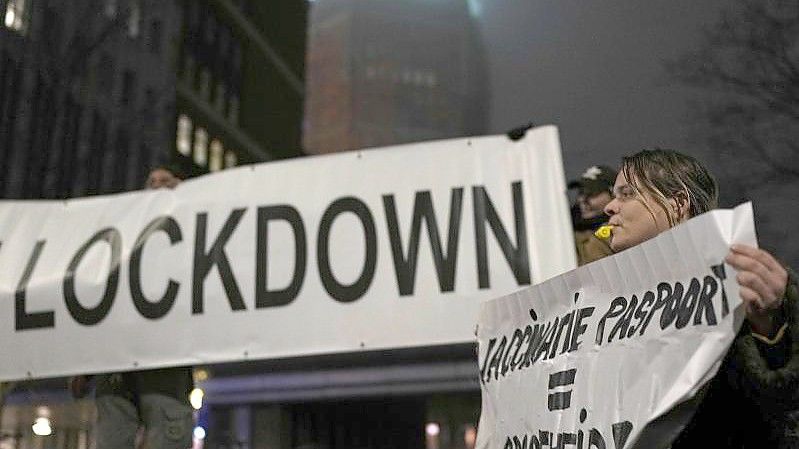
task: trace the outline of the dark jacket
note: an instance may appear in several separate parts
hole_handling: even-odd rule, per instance
[[[102,374],[97,377],[96,396],[115,395],[123,397],[138,405],[140,396],[146,394],[158,394],[172,397],[186,404],[189,404],[189,394],[194,387],[192,372],[192,367],[174,367],[130,372]]]
[[[608,243],[596,237],[593,230],[587,230],[583,231],[575,231],[574,234],[578,265],[581,266],[613,254],[613,253]]]
[[[589,219],[582,219],[580,215],[580,210],[578,205],[574,205],[571,209],[572,220],[574,232],[575,246],[577,257],[578,265],[581,266],[586,264],[613,254],[608,242],[601,240],[593,234],[596,230],[607,222],[607,216],[602,216]]]
[[[754,338],[746,324],[737,336],[718,373],[711,381],[695,415],[674,443],[671,449],[715,448],[754,449],[773,449],[799,448],[799,288],[796,274],[789,269],[789,279],[783,306],[784,317],[788,325],[786,333],[777,345],[769,345]]]

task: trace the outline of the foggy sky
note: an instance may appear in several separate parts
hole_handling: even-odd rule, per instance
[[[617,166],[621,156],[651,146],[668,147],[699,155],[697,144],[689,142],[686,122],[687,102],[692,92],[676,85],[665,74],[663,60],[680,56],[698,43],[702,26],[709,26],[718,18],[720,10],[734,4],[734,0],[522,0],[483,0],[479,24],[484,36],[490,71],[491,93],[491,133],[500,133],[530,121],[540,124],[556,124],[560,130],[565,169],[568,178],[578,176],[586,166],[601,163]]]

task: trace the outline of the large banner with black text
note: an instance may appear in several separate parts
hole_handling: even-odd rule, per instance
[[[525,138],[514,142],[503,136],[438,141],[245,166],[186,181],[173,190],[143,191],[65,201],[0,201],[0,361],[0,380],[219,362],[473,342],[479,302],[544,280],[574,268],[575,260],[557,129],[550,126],[530,130]]]
[[[694,218],[639,245],[512,294],[481,304],[478,336],[482,409],[477,444],[478,449],[565,448],[666,448],[692,414],[692,397],[715,375],[743,320],[744,312],[734,270],[723,262],[732,242],[757,246],[750,202],[733,209],[712,211]]]

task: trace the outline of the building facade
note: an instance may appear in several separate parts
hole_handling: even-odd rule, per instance
[[[196,176],[235,166],[300,155],[304,87],[305,37],[307,6],[305,0],[270,2],[237,0],[0,0],[0,199],[64,199],[141,189],[150,167],[168,163],[181,167],[188,175]],[[73,401],[66,390],[66,378],[0,384],[0,449],[42,448],[84,449],[91,446],[94,411],[91,401]],[[32,423],[47,416],[52,426],[50,435],[34,435]]]
[[[0,29],[0,165],[0,198],[63,198],[124,191],[141,187],[149,167],[167,153],[174,106],[175,77],[171,67],[175,58],[175,48],[169,43],[175,40],[181,17],[175,3],[151,1],[126,2],[122,0],[101,2],[86,0],[71,2],[35,0],[2,0],[3,25]]]
[[[304,141],[306,152],[313,154],[484,134],[487,127],[488,112],[487,81],[484,52],[475,20],[475,12],[466,0],[444,0],[436,1],[412,0],[385,1],[326,0],[314,2],[311,11],[307,72],[308,80]]]
[[[304,83],[307,4],[304,0],[274,2],[231,0],[142,1],[137,12],[124,0],[84,0],[98,9],[96,23],[114,22],[121,31],[94,49],[74,81],[62,82],[66,108],[57,112],[51,132],[44,117],[52,100],[26,101],[37,93],[30,60],[35,39],[44,39],[46,0],[0,0],[6,15],[2,47],[4,58],[27,62],[0,66],[2,76],[0,137],[15,142],[3,148],[4,197],[62,198],[139,188],[149,165],[172,161],[194,176],[238,165],[299,155],[301,146],[303,107],[308,108],[304,140],[309,154],[483,133],[486,122],[487,103],[482,50],[466,2],[321,0],[312,4],[314,18],[308,60],[312,78]],[[203,405],[198,404],[196,447],[252,449],[377,448],[473,449],[481,400],[473,343],[440,347],[410,348],[195,367],[197,385],[205,391]],[[63,379],[20,383],[11,391],[1,425],[0,449],[52,448],[81,449],[91,447],[93,412],[91,401],[71,401]],[[87,25],[75,9],[53,0],[61,8],[55,15],[81,29]],[[50,436],[34,436],[30,425],[46,412],[53,427]],[[37,193],[31,189],[36,180],[46,179],[45,186],[65,186]],[[53,134],[52,140],[41,139],[30,123]],[[25,91],[10,89],[24,79]],[[26,152],[33,141],[38,152]]]
[[[278,9],[257,2],[222,0],[77,0],[71,3],[57,0],[0,0],[3,21],[0,37],[0,198],[68,198],[140,189],[150,167],[166,163],[176,163],[193,176],[233,166],[300,155],[306,12],[305,1],[282,2]]]
[[[474,344],[408,348],[209,366],[199,385],[205,390],[205,403],[199,424],[208,428],[205,448],[324,449],[364,448],[473,449],[480,408],[480,396]],[[466,1],[450,0],[435,1],[399,0],[394,1],[320,0],[311,3],[308,45],[303,147],[308,155],[446,138],[483,134],[487,126],[488,105],[484,55],[475,24],[474,12]]]
[[[183,25],[181,30],[177,63],[175,146],[177,161],[194,175],[238,165],[302,155],[300,138],[303,109],[305,36],[307,7],[304,1],[298,0],[268,4],[264,2],[233,0],[196,1],[186,0],[182,2]]]

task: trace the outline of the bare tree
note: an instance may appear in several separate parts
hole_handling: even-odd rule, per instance
[[[744,160],[759,172],[760,176],[748,176],[749,183],[767,176],[777,176],[782,179],[799,180],[799,3],[795,0],[740,0],[733,9],[724,12],[719,21],[705,31],[697,49],[678,59],[666,62],[667,71],[677,80],[687,86],[697,88],[699,99],[692,104],[692,117],[698,133],[727,169],[740,172]]]

